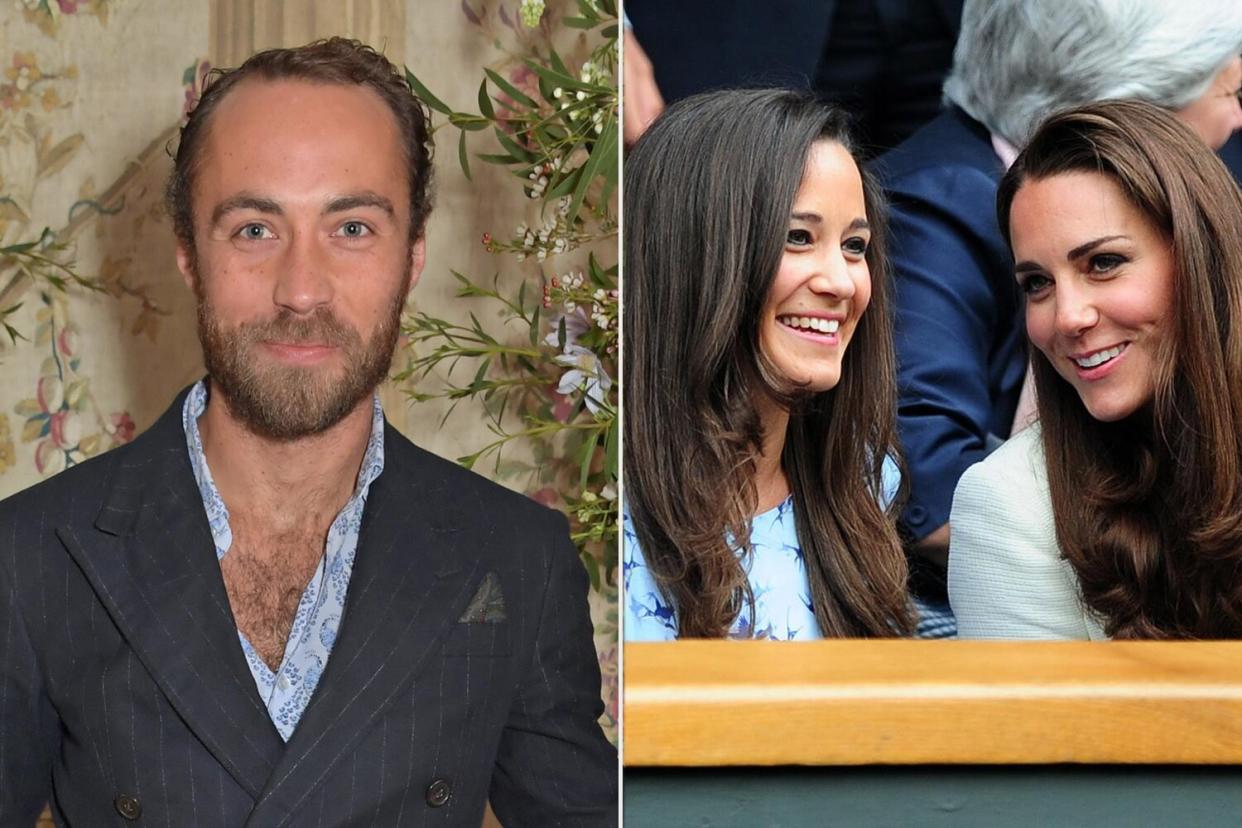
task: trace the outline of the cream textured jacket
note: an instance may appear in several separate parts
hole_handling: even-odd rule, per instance
[[[950,520],[949,595],[961,638],[1023,639],[1106,639],[1100,623],[1082,604],[1076,575],[1058,548],[1038,423],[1022,431],[964,474],[955,490]]]

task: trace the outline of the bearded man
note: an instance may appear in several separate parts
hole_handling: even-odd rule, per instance
[[[430,208],[431,151],[425,110],[389,61],[357,42],[336,39],[259,54],[211,83],[183,129],[168,190],[180,271],[198,299],[198,330],[208,372],[140,439],[5,501],[0,512],[0,825],[29,825],[46,799],[59,825],[94,825],[124,820],[179,825],[479,825],[488,798],[504,825],[608,825],[616,823],[616,756],[595,722],[602,709],[583,573],[561,517],[416,447],[386,425],[375,391],[391,364],[404,299],[424,266],[424,225]]]

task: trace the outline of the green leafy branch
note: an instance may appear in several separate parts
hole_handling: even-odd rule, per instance
[[[608,206],[618,182],[618,142],[616,70],[617,66],[617,29],[614,3],[602,0],[597,5],[587,0],[578,0],[579,17],[565,18],[565,24],[589,29],[605,24],[600,33],[603,39],[575,74],[553,48],[546,55],[524,58],[522,62],[537,78],[539,100],[531,96],[489,67],[477,93],[478,112],[457,111],[445,103],[407,68],[406,77],[412,88],[432,110],[447,117],[436,129],[449,125],[458,128],[458,159],[464,175],[472,181],[467,135],[490,129],[501,151],[475,155],[486,163],[508,167],[513,175],[523,180],[527,196],[549,203],[568,198],[562,214],[570,228],[580,225],[580,212],[585,205],[599,220],[601,237],[616,234],[616,222]],[[575,245],[595,237],[574,238]]]
[[[507,169],[520,182],[524,196],[540,205],[538,225],[519,224],[509,236],[483,234],[483,244],[489,252],[542,262],[602,241],[583,263],[550,274],[528,270],[513,291],[502,291],[498,272],[487,286],[454,271],[458,298],[493,308],[502,321],[495,333],[472,311],[455,321],[420,312],[407,319],[404,328],[412,358],[398,378],[412,401],[447,400],[446,421],[466,399],[480,407],[492,439],[458,461],[471,468],[486,458],[494,460],[497,474],[528,472],[544,497],[550,488],[570,519],[572,535],[596,590],[607,590],[616,567],[618,439],[616,364],[618,317],[615,198],[618,172],[617,35],[616,7],[612,0],[577,0],[577,15],[561,22],[594,34],[595,44],[576,71],[552,48],[521,58],[518,73],[509,77],[485,67],[476,98],[477,112],[451,108],[407,69],[409,85],[442,120],[434,129],[458,129],[458,160],[466,179],[471,180],[470,136],[490,135],[490,146],[472,158]],[[522,17],[528,27],[537,24],[544,12],[542,3],[532,0],[523,4]],[[524,445],[534,464],[502,459],[508,446]]]

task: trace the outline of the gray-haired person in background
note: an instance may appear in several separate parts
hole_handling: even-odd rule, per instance
[[[913,586],[933,622],[939,606],[941,623],[921,626],[950,635],[953,627],[945,600],[944,570],[949,544],[948,518],[954,489],[962,473],[1024,424],[1030,403],[1019,405],[1027,364],[1021,304],[1009,254],[994,217],[998,180],[1042,118],[1060,109],[1102,99],[1125,98],[1149,101],[1177,113],[1217,150],[1242,123],[1237,94],[1242,83],[1242,9],[1232,0],[966,0],[952,71],[944,86],[947,111],[877,162],[876,169],[892,202],[892,250],[896,284],[899,426],[909,465],[910,497],[902,521],[913,551]]]

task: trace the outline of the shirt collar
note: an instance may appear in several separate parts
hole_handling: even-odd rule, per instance
[[[193,471],[216,541],[218,556],[222,557],[231,545],[231,530],[228,525],[228,511],[215,485],[206,459],[197,420],[205,411],[208,399],[207,379],[201,379],[195,384],[186,398],[182,412],[188,450]],[[384,469],[384,416],[377,392],[373,397],[371,430],[353,495],[342,511],[358,500],[365,500],[370,486]]]
[[[1019,154],[1019,149],[1012,144],[1003,137],[995,133],[991,133],[991,143],[993,148],[1004,167],[1007,171],[1012,165]]]

